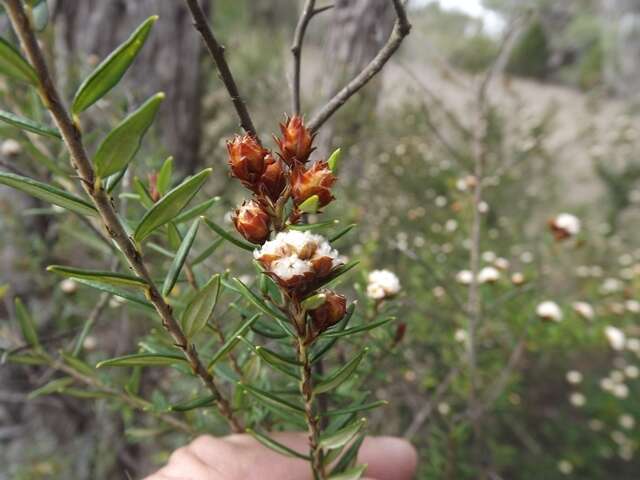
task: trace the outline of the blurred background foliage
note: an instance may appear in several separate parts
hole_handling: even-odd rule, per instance
[[[362,294],[367,271],[388,267],[400,276],[404,292],[390,307],[408,328],[399,346],[378,352],[364,377],[367,388],[391,404],[371,417],[370,432],[408,436],[420,450],[420,478],[597,479],[635,479],[640,468],[640,382],[640,248],[638,230],[640,195],[639,125],[637,115],[640,72],[639,8],[632,0],[486,1],[484,6],[508,24],[527,11],[527,21],[517,37],[505,67],[491,89],[480,250],[483,267],[496,267],[498,279],[481,284],[482,318],[477,337],[483,437],[474,439],[469,418],[469,379],[466,356],[468,288],[459,273],[469,269],[475,122],[475,87],[500,52],[502,31],[489,30],[480,18],[430,2],[411,3],[412,35],[384,74],[334,117],[321,136],[321,150],[343,147],[343,169],[336,194],[339,207],[329,207],[327,216],[358,227],[339,244],[340,251],[362,262],[359,272],[350,276],[350,298],[360,297],[365,315],[370,307]],[[29,392],[56,377],[53,369],[3,364],[0,368],[0,479],[122,479],[124,470],[136,479],[162,462],[188,436],[166,430],[159,422],[105,399],[90,401],[56,394],[27,399]],[[99,105],[99,117],[114,122],[140,98],[169,84],[175,107],[162,109],[163,120],[145,140],[132,175],[158,168],[170,153],[182,175],[208,165],[216,171],[206,194],[222,197],[211,212],[220,221],[243,197],[226,175],[224,141],[239,129],[228,100],[181,7],[161,15],[154,54],[133,67],[125,88]],[[8,189],[0,188],[0,347],[6,351],[21,345],[12,299],[21,296],[36,319],[41,337],[52,337],[51,351],[66,346],[99,299],[94,291],[65,289],[59,279],[42,273],[46,264],[67,263],[104,268],[105,246],[89,239],[78,219]],[[258,128],[266,139],[289,106],[289,46],[300,6],[296,1],[215,0],[207,6]],[[57,59],[58,78],[67,92],[140,20],[167,7],[163,0],[101,0],[77,9],[76,1],[49,1],[52,21],[43,34],[49,54]],[[349,72],[350,62],[367,62],[382,37],[363,16],[350,16],[325,13],[312,22],[305,48],[303,110],[309,115]],[[90,362],[136,350],[140,343],[157,341],[143,315],[112,300],[83,347]],[[45,179],[52,159],[65,159],[63,150],[1,125],[1,167]],[[177,383],[173,370],[144,369],[139,391],[158,411],[194,392],[195,382]],[[37,119],[45,115],[28,91],[0,84],[0,107]],[[564,242],[555,242],[546,221],[564,210],[582,219],[582,233]],[[232,247],[222,246],[203,264],[212,272],[231,267],[235,273],[254,273]],[[562,322],[545,322],[536,317],[536,305],[545,300],[557,301],[563,312]],[[186,416],[196,426],[214,432],[219,426],[211,412]],[[338,57],[334,50],[347,26],[362,35]],[[606,326],[614,326],[626,334],[622,346],[606,340]],[[574,302],[588,302],[595,314],[581,315]],[[360,1],[335,2],[342,9],[361,8]],[[174,56],[190,60],[170,68],[164,59]],[[1,35],[11,36],[6,21],[0,20]],[[210,237],[195,244],[201,252],[212,241]],[[66,160],[53,164],[69,176]],[[186,27],[179,36],[171,34],[180,24]],[[153,262],[168,262],[159,252]]]

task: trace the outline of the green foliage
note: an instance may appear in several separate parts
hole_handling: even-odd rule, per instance
[[[547,74],[550,54],[547,35],[540,21],[533,21],[519,39],[510,56],[507,66],[507,71],[516,75],[544,79]]]

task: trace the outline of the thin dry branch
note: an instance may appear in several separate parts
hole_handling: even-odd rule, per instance
[[[398,49],[406,36],[410,33],[411,25],[408,20],[405,8],[401,0],[392,0],[397,17],[392,31],[386,43],[368,65],[332,98],[316,113],[308,124],[308,128],[314,133],[339,109],[346,103],[349,98],[361,89],[379,72]]]
[[[126,232],[118,217],[108,194],[102,187],[95,185],[95,174],[82,140],[82,135],[79,128],[71,119],[52,80],[41,49],[20,0],[5,0],[10,20],[30,63],[34,68],[38,78],[40,96],[51,114],[62,136],[70,154],[72,166],[78,174],[85,190],[98,210],[104,226],[126,258],[131,268],[147,285],[147,296],[160,316],[163,325],[187,359],[193,371],[212,394],[221,413],[228,421],[232,430],[239,432],[244,429],[234,415],[230,405],[220,392],[211,374],[201,361],[194,344],[190,343],[173,315],[172,309],[165,301],[155,285],[137,247]]]
[[[301,107],[300,104],[300,79],[302,55],[302,48],[306,29],[315,12],[315,0],[307,0],[304,6],[295,30],[293,42],[291,49],[293,60],[292,96],[292,110],[294,114],[299,115]]]
[[[247,133],[258,139],[257,132],[245,103],[239,92],[237,85],[226,60],[224,46],[219,43],[210,27],[205,14],[198,0],[185,0],[193,18],[194,22],[194,26],[201,36],[215,63],[219,77],[223,82],[232,101],[240,121],[241,128]]]

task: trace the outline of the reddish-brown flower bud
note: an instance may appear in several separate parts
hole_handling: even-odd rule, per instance
[[[331,189],[337,179],[329,168],[326,161],[320,161],[312,165],[309,169],[305,170],[304,166],[298,165],[292,170],[292,196],[296,205],[300,205],[306,200],[316,194],[319,199],[318,207],[324,207],[334,199]]]
[[[282,161],[273,159],[272,155],[268,155],[266,161],[267,165],[263,174],[260,179],[260,188],[263,194],[269,197],[273,202],[277,201],[285,188],[287,183],[286,173],[283,166]]]
[[[393,344],[394,346],[401,342],[403,340],[406,333],[407,328],[407,324],[403,322],[401,322],[396,326],[396,331],[394,337]]]
[[[252,200],[244,203],[241,207],[237,209],[233,218],[234,225],[240,234],[247,240],[253,243],[262,244],[267,240],[270,234],[270,230],[269,226],[270,220],[269,216],[257,202]]]
[[[248,188],[253,190],[256,184],[265,171],[267,164],[265,159],[269,153],[266,149],[262,147],[254,137],[250,135],[237,136],[232,140],[227,142],[228,158],[229,164],[233,175],[237,178]]]
[[[158,201],[161,196],[157,188],[158,174],[154,172],[153,174],[148,174],[149,186],[149,194],[151,198],[154,203]]]
[[[330,291],[325,293],[326,295],[326,300],[321,306],[316,309],[310,311],[309,313],[313,322],[314,329],[318,332],[323,332],[340,321],[344,316],[346,312],[346,298],[343,296]]]
[[[312,151],[313,136],[310,132],[304,125],[302,117],[296,115],[286,119],[285,123],[280,124],[282,138],[275,138],[280,148],[280,153],[283,159],[287,164],[292,165],[295,160],[304,164],[307,161]]]

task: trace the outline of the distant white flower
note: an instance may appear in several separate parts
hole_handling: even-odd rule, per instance
[[[19,142],[13,139],[7,139],[0,144],[0,154],[9,157],[17,155],[21,152],[22,148]]]
[[[625,303],[626,310],[630,313],[640,313],[640,302],[636,300],[627,300]]]
[[[522,252],[520,256],[520,260],[524,263],[530,263],[533,261],[533,257],[534,258],[532,253],[528,251],[524,251],[526,252]]]
[[[488,266],[481,269],[478,274],[478,282],[482,284],[487,283],[494,283],[498,281],[500,277],[500,273],[495,267]]]
[[[636,338],[629,338],[626,343],[626,348],[631,351],[636,353],[640,353],[640,339]]]
[[[523,274],[520,272],[514,272],[511,277],[511,281],[514,285],[518,286],[521,285],[525,282],[525,278]]]
[[[510,265],[510,261],[503,257],[497,257],[493,262],[495,267],[501,270],[508,270]]]
[[[579,371],[573,370],[567,372],[566,377],[567,381],[572,384],[578,384],[582,382],[583,378],[582,374]]]
[[[576,313],[586,320],[591,320],[594,318],[595,314],[593,307],[589,303],[581,301],[572,303],[572,307]]]
[[[456,275],[456,281],[461,284],[464,285],[468,285],[472,283],[473,279],[473,274],[471,271],[467,270],[460,270]]]
[[[468,336],[467,331],[463,329],[457,329],[454,334],[454,340],[460,343],[464,343],[467,342]]]
[[[375,300],[379,300],[391,297],[399,293],[401,286],[398,277],[391,271],[385,269],[381,270],[375,270],[369,273],[368,277],[367,296]]]
[[[613,278],[606,278],[601,285],[600,290],[603,294],[609,294],[617,292],[622,289],[622,283],[619,279]]]
[[[618,422],[621,427],[627,430],[629,430],[633,429],[635,425],[635,421],[634,417],[628,414],[623,414],[618,418]]]
[[[575,392],[570,395],[570,403],[575,407],[581,407],[585,405],[586,403],[586,398],[583,394],[578,392]]]
[[[488,212],[489,210],[489,206],[487,202],[482,201],[482,202],[479,203],[477,209],[479,213],[484,214]]]
[[[605,335],[612,349],[619,351],[625,348],[626,342],[626,337],[625,333],[621,330],[615,327],[611,326],[607,326],[605,329]]]
[[[536,306],[536,313],[541,319],[546,320],[554,321],[558,322],[562,320],[563,316],[562,312],[559,306],[555,302],[551,301],[545,301]]]
[[[70,278],[68,278],[60,282],[59,286],[62,292],[66,294],[72,294],[76,292],[78,288],[77,282]]]
[[[558,464],[558,469],[561,473],[565,475],[569,475],[573,472],[574,468],[572,463],[567,460],[561,460]]]
[[[613,395],[619,398],[623,399],[628,397],[629,390],[626,384],[616,384],[613,389],[612,391]]]
[[[581,221],[575,216],[568,213],[560,213],[548,223],[556,239],[561,240],[578,235],[581,229]]]
[[[631,379],[635,379],[639,377],[640,375],[640,370],[637,366],[633,365],[629,365],[625,367],[624,372],[627,377]]]
[[[482,253],[482,259],[484,262],[491,263],[495,261],[497,257],[495,253],[492,251],[486,251]]]
[[[440,402],[437,407],[439,412],[441,415],[445,416],[449,414],[451,409],[450,408],[449,404],[444,402]]]

